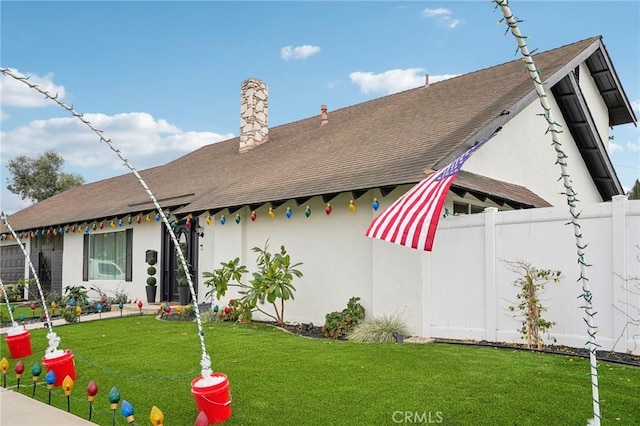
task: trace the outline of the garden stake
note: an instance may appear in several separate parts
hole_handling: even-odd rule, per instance
[[[3,377],[3,387],[5,388],[7,387],[6,380],[6,376],[9,365],[9,361],[4,357],[0,360],[0,369],[2,373]]]
[[[96,395],[98,391],[98,387],[95,381],[93,380],[92,379],[87,388],[87,393],[89,404],[89,415],[88,420],[91,421],[92,415],[92,405]]]
[[[68,374],[63,381],[62,384],[63,389],[65,394],[67,398],[67,411],[70,412],[70,396],[73,389],[74,382]]]
[[[21,362],[23,361],[18,361],[18,362],[15,367],[15,371],[17,380],[17,388],[18,392],[20,388],[20,382],[21,376],[24,371],[25,368],[23,363]]]
[[[40,364],[36,362],[32,368],[32,373],[33,387],[32,398],[36,397],[35,396],[36,388],[36,384],[41,373],[41,368]]]

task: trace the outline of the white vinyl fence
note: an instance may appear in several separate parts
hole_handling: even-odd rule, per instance
[[[542,303],[548,309],[542,317],[557,324],[550,329],[550,335],[558,340],[556,344],[583,347],[587,341],[586,325],[580,297],[579,270],[572,227],[564,225],[570,221],[567,207],[548,208],[499,212],[494,208],[487,208],[483,214],[442,218],[439,226],[433,251],[424,257],[422,293],[422,335],[429,337],[515,342],[522,342],[519,332],[520,322],[507,307],[515,304],[518,289],[512,284],[518,276],[504,261],[523,261],[542,269],[561,270],[562,281],[548,285],[541,297]],[[598,328],[597,342],[603,349],[640,354],[640,201],[629,201],[626,196],[616,196],[612,202],[584,205],[580,216],[584,241],[588,242],[585,261],[592,266],[587,269],[595,311],[595,324]]]

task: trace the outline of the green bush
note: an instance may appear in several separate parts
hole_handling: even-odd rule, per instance
[[[325,323],[322,329],[324,336],[337,339],[343,339],[360,321],[364,319],[365,313],[365,308],[359,303],[360,297],[353,297],[348,301],[347,306],[344,310],[331,312],[325,315]]]
[[[157,281],[155,277],[151,276],[149,276],[146,281],[146,284],[150,286],[155,286],[157,283]]]
[[[349,334],[348,339],[356,342],[371,343],[393,343],[396,341],[395,334],[396,333],[404,337],[409,335],[409,331],[405,321],[400,314],[395,313],[391,315],[384,314],[380,317],[369,318],[356,326],[353,331]]]
[[[156,260],[155,258],[151,258],[147,260],[147,264],[151,266],[155,265],[157,261]]]
[[[147,274],[151,276],[155,275],[156,273],[157,272],[155,267],[153,266],[149,266],[147,269]]]

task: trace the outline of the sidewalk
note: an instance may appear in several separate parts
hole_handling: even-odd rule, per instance
[[[0,426],[77,426],[96,425],[94,423],[19,393],[0,387]],[[121,313],[117,305],[112,305],[112,311],[96,314],[83,315],[80,322],[102,319],[113,318],[136,315],[140,315],[140,310],[135,304],[126,304]],[[143,304],[142,314],[153,314],[158,313],[161,304]],[[34,329],[45,328],[43,321],[24,325],[29,330]],[[56,319],[52,321],[54,327],[67,324],[64,319]],[[10,327],[0,329],[0,334],[5,334]]]

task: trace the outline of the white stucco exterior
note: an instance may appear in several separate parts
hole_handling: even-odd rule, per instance
[[[552,140],[549,134],[543,137],[547,129],[547,121],[538,115],[542,109],[537,99],[505,125],[500,132],[473,155],[463,166],[463,170],[526,187],[553,205],[562,205],[566,204],[562,182],[557,180],[560,176],[560,169],[556,163],[556,154],[551,144]],[[569,131],[565,131],[557,136],[567,157],[568,166],[575,190],[581,202],[590,203],[601,202],[602,199],[575,143]],[[551,93],[547,93],[548,99],[553,111],[560,111]],[[555,114],[554,119],[567,129],[566,123],[560,114]],[[592,111],[593,115],[608,117],[606,109],[599,111]]]

